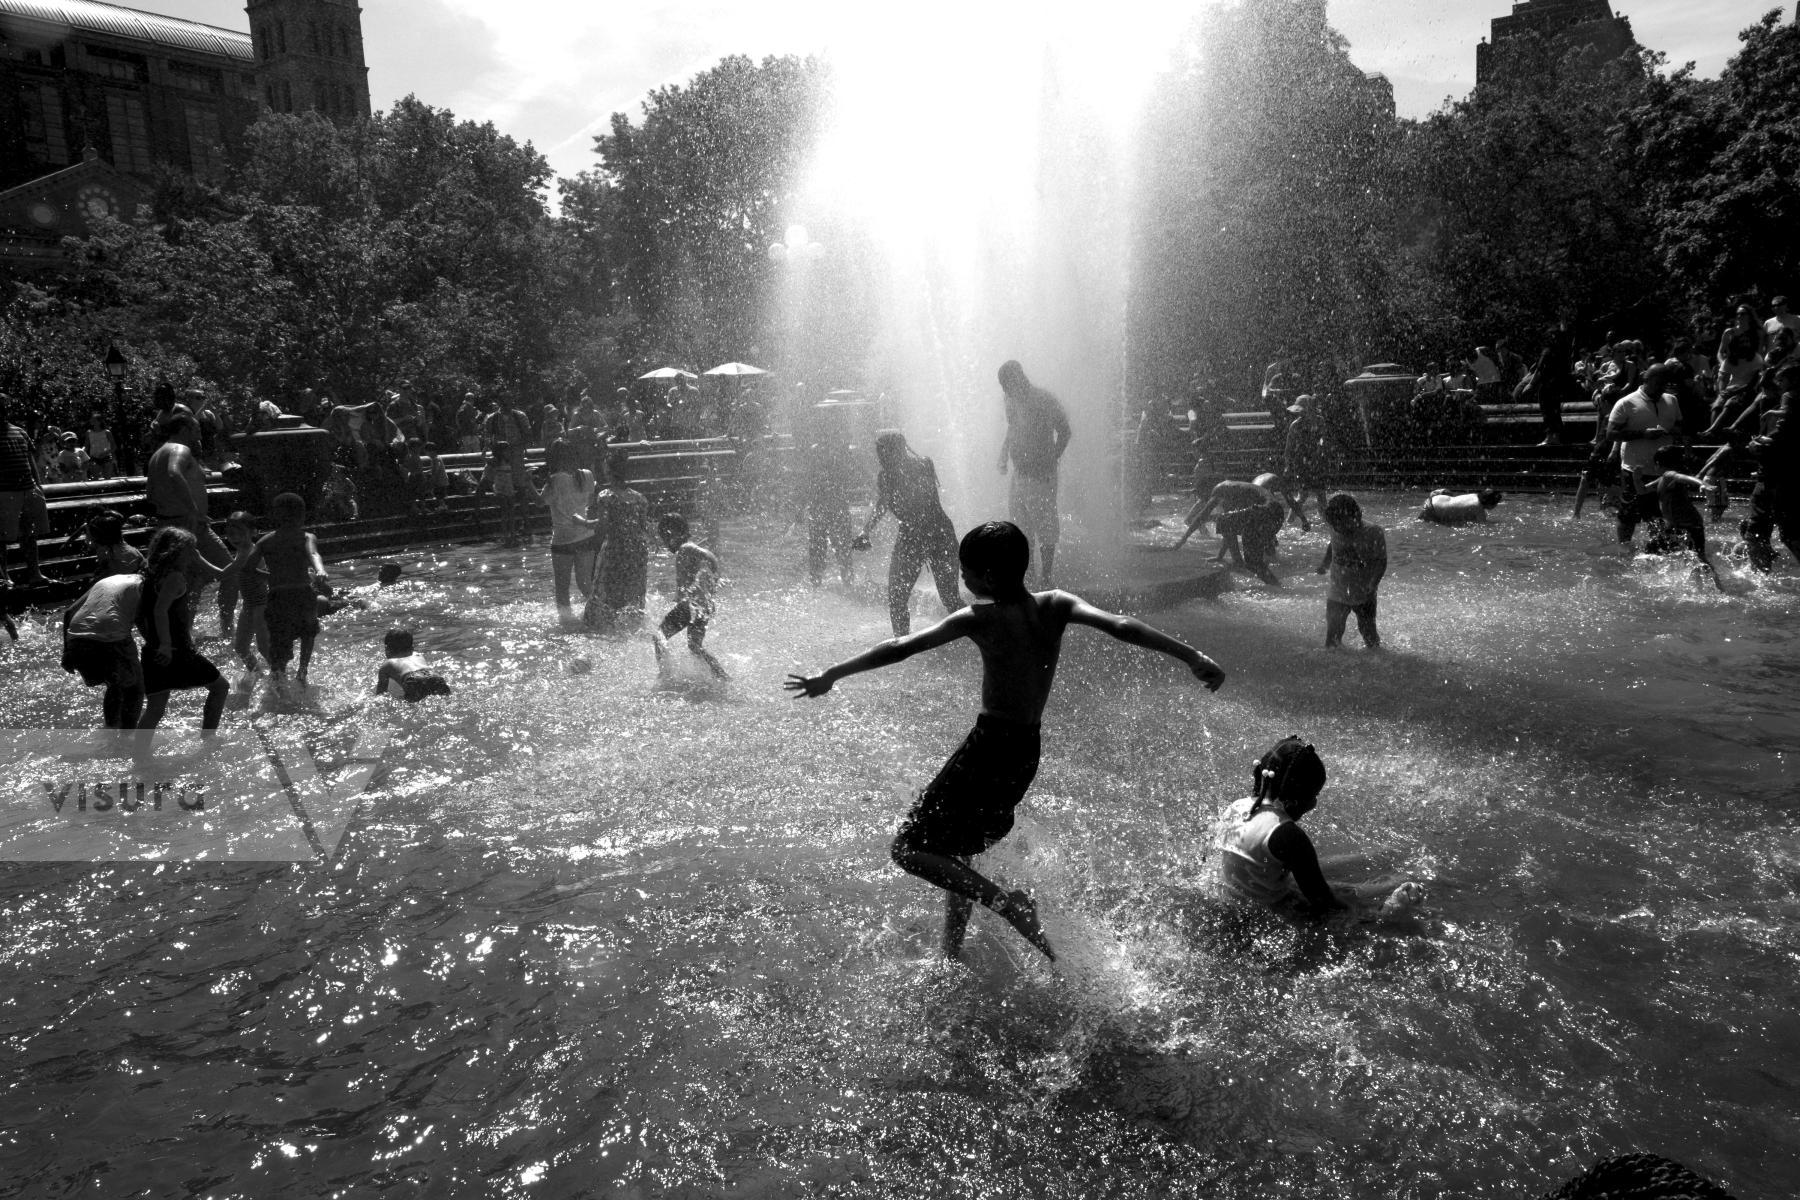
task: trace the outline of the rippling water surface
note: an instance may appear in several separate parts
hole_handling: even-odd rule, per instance
[[[1694,586],[1679,567],[1621,557],[1598,518],[1573,526],[1561,506],[1509,500],[1494,525],[1456,532],[1410,521],[1414,497],[1371,501],[1391,539],[1381,618],[1389,653],[1322,650],[1321,534],[1284,535],[1286,590],[1247,587],[1152,618],[1215,655],[1232,679],[1209,696],[1173,663],[1080,631],[1070,634],[1037,785],[988,869],[1037,890],[1064,963],[1054,971],[979,912],[963,967],[934,962],[938,895],[890,866],[885,846],[908,800],[965,732],[975,704],[976,658],[962,646],[845,683],[822,702],[792,703],[778,683],[886,635],[879,556],[852,590],[796,584],[802,545],[772,528],[726,527],[727,587],[710,642],[736,680],[719,689],[684,671],[660,682],[647,643],[558,627],[544,552],[444,546],[406,557],[411,581],[328,621],[315,674],[321,714],[229,713],[325,735],[356,721],[392,728],[386,763],[331,865],[5,865],[0,1195],[286,1196],[1533,1196],[1607,1154],[1650,1149],[1685,1161],[1747,1198],[1789,1196],[1800,1173],[1800,844],[1791,756],[1800,746],[1800,586],[1792,567],[1730,599]],[[1307,931],[1223,919],[1208,890],[1207,834],[1216,808],[1245,791],[1251,760],[1290,731],[1318,744],[1332,777],[1309,826],[1336,879],[1422,878],[1432,896],[1416,929]],[[48,616],[0,654],[4,724],[92,723],[98,696],[57,670]],[[367,698],[385,629],[409,625],[458,694],[413,708]]]

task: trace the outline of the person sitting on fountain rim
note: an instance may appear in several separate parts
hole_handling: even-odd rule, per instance
[[[1024,533],[1010,522],[990,521],[966,533],[957,550],[964,585],[977,601],[923,631],[886,640],[813,676],[789,675],[783,684],[796,698],[821,696],[847,676],[899,663],[919,653],[968,637],[980,652],[983,664],[982,707],[972,731],[918,798],[895,839],[891,853],[896,865],[947,892],[943,944],[946,958],[958,958],[972,907],[977,903],[997,913],[1053,961],[1055,955],[1039,924],[1035,902],[1024,890],[1006,890],[972,868],[969,859],[988,850],[1013,828],[1013,811],[1033,781],[1039,765],[1041,719],[1055,676],[1065,631],[1070,624],[1091,626],[1117,639],[1179,658],[1209,690],[1217,691],[1226,674],[1205,654],[1139,621],[1100,610],[1064,590],[1030,593],[1024,584],[1031,546]]]
[[[1314,746],[1293,735],[1281,740],[1253,764],[1251,796],[1227,803],[1218,815],[1212,842],[1219,855],[1219,879],[1228,895],[1289,915],[1317,917],[1364,908],[1386,893],[1374,915],[1385,918],[1401,914],[1424,900],[1424,888],[1409,881],[1390,891],[1384,886],[1370,888],[1334,887],[1327,882],[1313,843],[1297,822],[1316,807],[1328,773]]]

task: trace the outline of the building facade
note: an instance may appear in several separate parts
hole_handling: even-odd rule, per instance
[[[358,8],[353,0],[252,0],[247,9],[251,32],[228,30],[88,0],[0,0],[0,191],[79,165],[90,151],[123,175],[148,180],[159,165],[207,178],[219,173],[232,144],[265,107],[279,112],[316,111],[342,124],[368,117],[370,106]]]
[[[1592,50],[1599,61],[1613,61],[1637,45],[1629,21],[1614,13],[1608,0],[1523,0],[1514,4],[1510,15],[1492,19],[1490,40],[1477,45],[1477,86],[1501,81],[1520,72],[1538,73],[1559,61],[1571,50]]]
[[[278,112],[317,111],[335,122],[346,123],[368,117],[371,108],[360,26],[361,11],[354,0],[249,0],[247,7],[262,103]]]

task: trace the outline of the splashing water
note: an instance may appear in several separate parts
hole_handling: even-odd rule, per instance
[[[793,218],[824,239],[825,263],[786,274],[782,305],[788,361],[837,362],[893,394],[901,423],[917,450],[936,459],[953,518],[1003,507],[1004,483],[993,469],[1005,424],[995,374],[1002,361],[1019,359],[1034,382],[1055,392],[1068,407],[1075,436],[1062,470],[1065,505],[1104,539],[1116,527],[1120,484],[1111,438],[1121,426],[1123,329],[1130,182],[1127,130],[1161,64],[1153,48],[1168,47],[1190,14],[1173,5],[1128,6],[1097,20],[1091,9],[1006,2],[989,5],[938,5],[905,22],[870,22],[860,14],[820,32],[834,66],[834,110]],[[865,360],[848,362],[833,315],[865,312],[877,334]]]
[[[1792,568],[1729,600],[1674,565],[1620,558],[1599,521],[1581,527],[1527,499],[1491,526],[1451,531],[1406,520],[1411,499],[1368,497],[1367,511],[1389,528],[1393,565],[1380,600],[1386,654],[1322,650],[1321,536],[1285,533],[1287,588],[1245,590],[1155,617],[1233,672],[1218,695],[1203,692],[1174,663],[1075,630],[1047,719],[1045,762],[1013,835],[983,861],[998,878],[1035,889],[1064,962],[1052,970],[997,920],[977,912],[964,966],[935,961],[938,899],[887,861],[891,830],[971,721],[977,663],[965,645],[845,682],[822,701],[791,702],[777,688],[785,671],[814,669],[886,635],[880,572],[848,589],[797,586],[804,546],[772,528],[727,525],[725,593],[708,643],[736,679],[726,688],[662,683],[645,639],[599,638],[557,625],[544,556],[449,547],[428,552],[366,611],[329,618],[313,676],[325,715],[231,714],[275,726],[377,721],[395,735],[385,765],[333,865],[25,865],[6,868],[6,1179],[214,1194],[738,1195],[788,1191],[859,1196],[1535,1195],[1603,1155],[1648,1148],[1688,1162],[1745,1197],[1779,1197],[1800,1169],[1790,1095],[1800,1081],[1792,753],[1800,659]],[[1309,930],[1234,918],[1210,896],[1208,836],[1216,808],[1246,791],[1251,760],[1290,731],[1316,742],[1332,776],[1310,826],[1334,880],[1424,879],[1432,896],[1412,930]],[[0,657],[6,724],[90,723],[98,699],[56,668],[51,619],[39,615]],[[407,625],[457,694],[413,707],[368,698],[382,632]]]

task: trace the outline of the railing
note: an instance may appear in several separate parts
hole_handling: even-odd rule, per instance
[[[433,511],[435,500],[417,510],[361,517],[351,522],[310,522],[327,557],[344,557],[436,540],[483,537],[499,533],[500,505],[493,495],[479,490],[486,457],[479,453],[452,453],[439,456],[451,483],[445,511]],[[708,493],[738,486],[743,456],[736,442],[721,438],[614,444],[612,448],[628,455],[623,477],[650,500],[652,510],[678,511],[691,517],[715,498]],[[59,593],[85,579],[91,556],[70,544],[94,515],[109,508],[127,516],[126,540],[142,550],[152,534],[154,513],[145,496],[144,476],[44,485],[51,529],[37,540],[44,572]],[[216,522],[238,505],[239,494],[218,472],[208,472],[209,515]],[[548,511],[530,503],[522,510],[527,527],[535,531],[548,526]],[[787,439],[770,437],[756,447],[779,456],[787,449]],[[544,462],[543,449],[527,450],[527,467],[540,472]]]

